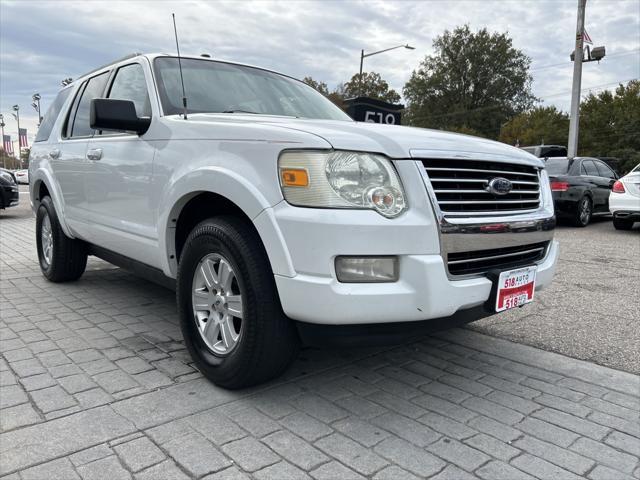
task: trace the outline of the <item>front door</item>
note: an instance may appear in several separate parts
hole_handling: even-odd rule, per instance
[[[153,143],[134,133],[117,133],[104,131],[98,132],[89,140],[86,155],[89,166],[87,192],[94,233],[93,243],[126,256],[134,258],[153,266],[157,266],[158,260],[155,247],[157,243],[156,214],[157,206],[150,203],[150,190],[155,150]],[[147,79],[143,64],[136,62],[117,68],[106,97],[133,101],[139,117],[152,117],[152,109],[148,93]]]

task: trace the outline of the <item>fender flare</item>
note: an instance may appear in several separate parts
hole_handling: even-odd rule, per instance
[[[62,193],[60,190],[59,185],[55,180],[49,171],[43,168],[39,168],[33,172],[29,172],[30,178],[30,199],[33,212],[36,213],[40,203],[38,196],[41,184],[45,185],[53,202],[57,215],[58,221],[65,235],[71,238],[75,238],[66,222],[66,218],[64,212],[64,204],[62,200]]]
[[[243,177],[231,170],[215,166],[204,166],[187,173],[174,182],[162,195],[158,208],[158,239],[160,252],[162,252],[161,265],[165,275],[175,278],[177,274],[177,264],[175,242],[175,233],[178,217],[189,200],[202,193],[213,193],[224,197],[239,207],[252,222],[263,242],[274,272],[288,273],[290,275],[294,272],[292,262],[280,231],[275,222],[255,221],[261,213],[273,206],[256,186]]]

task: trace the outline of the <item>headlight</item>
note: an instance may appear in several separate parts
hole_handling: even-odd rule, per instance
[[[0,171],[0,176],[11,184],[15,183],[15,181],[13,177],[10,173],[2,171]]]
[[[328,152],[316,151],[287,151],[281,155],[279,161],[280,180],[284,198],[292,205],[309,207],[332,208],[372,209],[389,218],[397,217],[407,209],[407,205],[403,188],[397,173],[389,159],[381,155],[368,153],[341,151]]]

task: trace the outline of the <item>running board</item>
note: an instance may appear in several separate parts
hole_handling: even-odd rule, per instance
[[[159,285],[174,291],[176,290],[176,280],[166,276],[162,270],[152,267],[117,253],[92,244],[88,244],[88,253],[114,265],[129,271],[136,275]]]

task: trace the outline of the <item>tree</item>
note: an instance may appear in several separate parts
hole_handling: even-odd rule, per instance
[[[531,77],[528,72],[531,59],[513,46],[511,38],[505,33],[489,33],[486,28],[473,33],[466,24],[451,31],[447,30],[432,43],[436,54],[426,56],[416,71],[415,69],[403,90],[404,96],[408,103],[406,118],[410,123],[417,126],[446,129],[465,127],[479,132],[488,138],[497,138],[500,131],[500,126],[513,116],[526,110],[532,106],[535,98],[531,92]]]
[[[319,81],[314,80],[312,77],[308,76],[305,76],[302,81],[316,90],[326,96],[329,96],[329,92],[327,84],[325,82]]]
[[[20,158],[21,164],[24,169],[28,169],[29,163],[30,148],[26,147],[28,148],[22,148],[20,154]]]
[[[315,81],[311,76],[306,76],[302,81],[324,95],[336,105],[344,110],[344,100],[343,85],[339,84],[332,92],[330,92],[326,83],[321,81]]]
[[[401,98],[398,92],[390,88],[387,82],[377,72],[363,72],[362,75],[356,74],[347,82],[343,85],[342,92],[345,98],[351,98],[360,96],[364,96],[381,100],[391,103],[398,103]]]
[[[613,92],[606,90],[597,94],[591,93],[581,103],[579,138],[579,154],[586,156],[607,156],[616,157],[620,159],[619,169],[621,173],[628,171],[640,162],[640,81],[632,80],[626,85],[620,84]]]
[[[518,144],[522,146],[545,144],[553,144],[566,145],[568,136],[569,124],[569,116],[565,113],[552,106],[547,107],[537,106],[526,112],[519,114],[504,124],[500,131],[499,141],[513,145]]]

